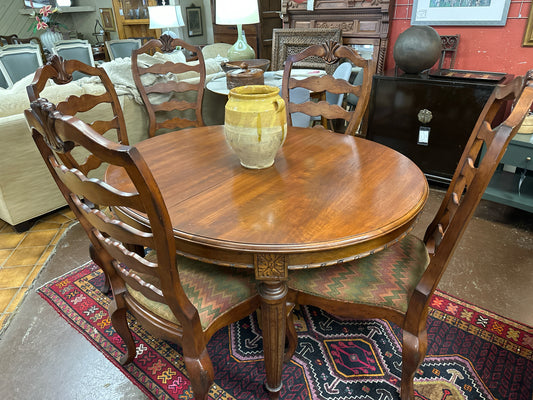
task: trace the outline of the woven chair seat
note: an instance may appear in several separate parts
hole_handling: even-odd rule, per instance
[[[177,262],[181,283],[186,295],[198,311],[202,326],[204,330],[220,315],[257,295],[253,270],[226,267],[210,264],[180,256]],[[142,293],[126,285],[129,293],[137,302],[150,311],[171,322],[181,325],[168,305],[146,298]],[[139,274],[144,281],[160,288],[159,279],[143,274]],[[155,252],[151,251],[146,258],[155,262]]]
[[[429,263],[429,257],[423,242],[415,236],[409,235],[401,241],[375,254],[356,260],[338,265],[334,265],[326,268],[306,269],[291,271],[289,275],[288,288],[319,297],[344,302],[363,304],[389,308],[406,312],[410,296]]]

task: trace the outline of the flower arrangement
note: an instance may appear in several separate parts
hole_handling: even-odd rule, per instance
[[[38,30],[45,30],[49,29],[53,32],[60,29],[59,27],[67,28],[65,25],[57,21],[57,17],[60,11],[56,6],[53,10],[51,5],[46,5],[37,12],[35,11],[30,15],[34,20],[28,30],[34,33]]]

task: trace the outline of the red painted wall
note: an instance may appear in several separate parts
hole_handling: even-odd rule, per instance
[[[504,72],[516,75],[524,75],[529,69],[533,69],[533,47],[522,47],[522,42],[531,5],[531,0],[511,0],[506,26],[433,26],[439,34],[444,35],[461,34],[454,69],[498,72]],[[394,44],[399,34],[410,27],[413,0],[397,0],[390,28],[390,42],[385,63],[385,70],[389,70],[394,68],[393,50]]]

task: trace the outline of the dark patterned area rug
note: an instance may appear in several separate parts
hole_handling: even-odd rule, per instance
[[[533,329],[489,312],[438,291],[432,300],[428,326],[428,354],[415,378],[415,399],[446,400],[522,399],[531,400],[533,395]],[[398,399],[401,371],[401,333],[398,328],[380,320],[352,320],[336,318],[316,308],[303,307],[297,311],[297,326],[299,333],[298,349],[292,360],[284,367],[281,399],[346,399],[389,400]],[[189,399],[193,398],[178,346],[153,337],[134,321],[131,322],[137,344],[137,355],[135,362],[125,367],[120,366],[117,361],[124,350],[121,340],[112,327],[107,311],[109,298],[99,291],[104,281],[101,271],[94,263],[89,263],[43,286],[39,292],[71,325],[83,335],[152,399]],[[210,342],[208,349],[214,363],[216,380],[209,395],[213,399],[268,399],[262,385],[265,377],[262,359],[262,339],[255,314],[217,332]]]

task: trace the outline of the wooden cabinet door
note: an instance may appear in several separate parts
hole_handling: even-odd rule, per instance
[[[161,34],[161,29],[149,29],[149,23],[148,6],[153,6],[157,5],[157,0],[113,0],[113,9],[116,25],[117,33],[120,39],[147,37],[159,38]]]
[[[282,27],[282,21],[280,17],[281,7],[281,0],[259,0],[260,20],[260,38],[259,36],[261,54],[260,58],[271,60],[272,54],[272,43],[273,29],[280,28]]]

